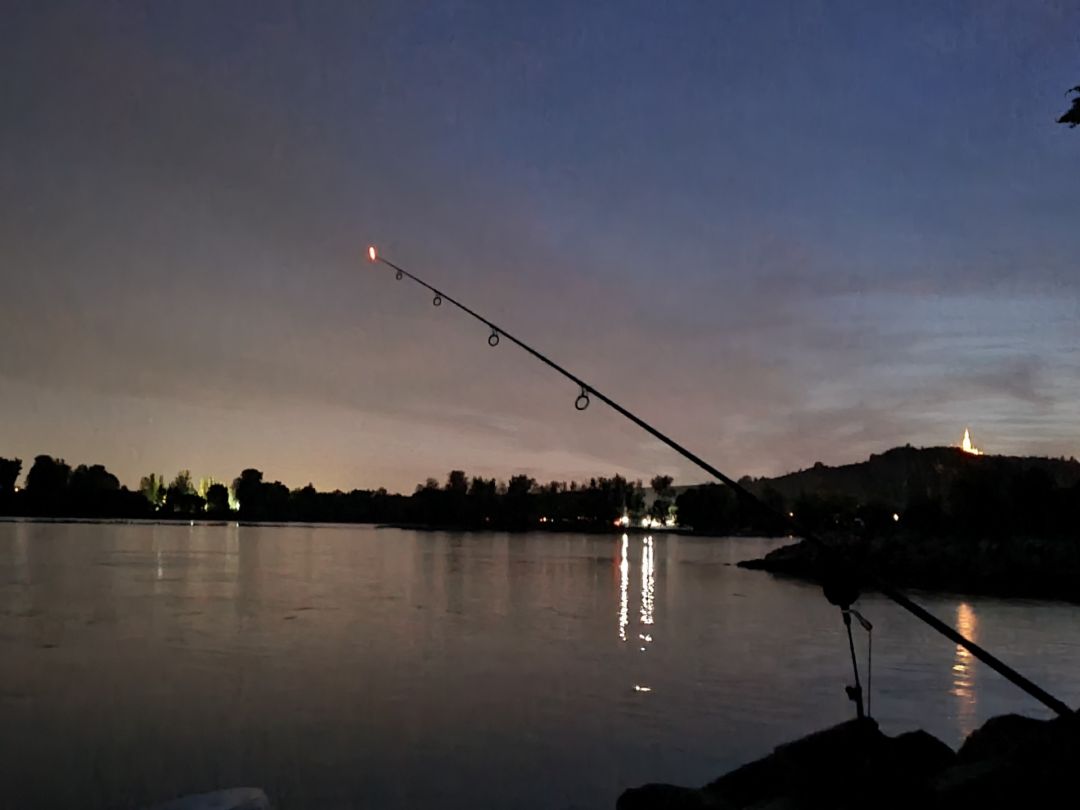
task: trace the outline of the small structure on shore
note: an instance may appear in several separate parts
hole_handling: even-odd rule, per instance
[[[969,429],[965,428],[964,435],[960,447],[966,453],[978,456],[984,455],[984,452],[980,449],[974,446],[970,437]]]

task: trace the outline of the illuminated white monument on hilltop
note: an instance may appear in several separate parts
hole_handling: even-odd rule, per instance
[[[977,448],[972,444],[969,431],[966,427],[961,445],[963,452],[975,455],[983,455],[983,451]]]

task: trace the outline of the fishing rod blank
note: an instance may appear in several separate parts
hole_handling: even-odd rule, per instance
[[[777,512],[736,481],[619,404],[565,368],[459,301],[382,256],[374,245],[368,247],[368,258],[373,263],[381,263],[393,269],[397,280],[407,278],[433,293],[432,305],[439,306],[445,300],[491,329],[488,345],[497,346],[502,336],[577,385],[581,391],[573,404],[577,410],[586,410],[593,396],[700,468],[731,488],[741,502],[753,508],[763,516],[786,525],[796,534],[814,545],[828,556],[835,556],[837,552],[820,538],[801,529],[792,516]],[[961,646],[1026,693],[1060,715],[1072,715],[1072,709],[995,656],[919,605],[879,576],[871,574],[871,584],[881,593],[953,642]]]

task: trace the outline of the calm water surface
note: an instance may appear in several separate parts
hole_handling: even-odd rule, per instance
[[[281,808],[610,808],[622,788],[652,780],[699,784],[796,736],[849,717],[850,664],[839,615],[812,587],[733,567],[737,560],[760,555],[782,541],[752,539],[423,533],[355,527],[247,527],[0,523],[0,808],[127,807],[221,786],[262,785]],[[1011,710],[1045,717],[1039,706],[978,663],[877,596],[858,605],[874,625],[873,712],[888,732],[924,727],[953,745],[989,715]],[[1080,703],[1080,607],[1061,604],[924,595],[922,601],[1069,703]]]

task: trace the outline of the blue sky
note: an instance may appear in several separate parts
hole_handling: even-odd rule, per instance
[[[1080,135],[1053,123],[1080,77],[1080,8],[1069,2],[801,3],[104,3],[13,2],[0,35],[0,338],[0,456],[52,453],[73,462],[104,463],[131,485],[144,473],[179,469],[230,479],[248,465],[295,486],[404,488],[449,470],[555,479],[619,472],[699,480],[697,472],[601,407],[575,413],[572,388],[508,346],[488,349],[484,330],[362,261],[367,244],[471,303],[735,476],[858,459],[897,444],[954,444],[966,425],[989,452],[1078,455],[1080,199],[1076,196]]]

